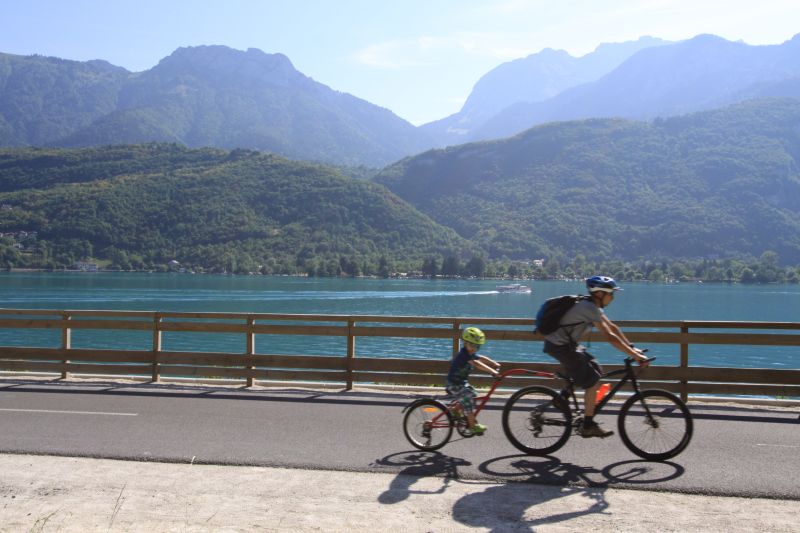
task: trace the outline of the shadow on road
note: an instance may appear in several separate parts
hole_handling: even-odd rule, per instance
[[[686,472],[681,465],[670,462],[652,462],[641,460],[632,460],[613,463],[600,470],[564,462],[553,456],[535,457],[524,455],[510,455],[489,460],[479,465],[478,469],[493,479],[511,482],[521,482],[562,486],[609,487],[613,486],[654,484],[676,479]]]
[[[379,495],[378,501],[383,504],[394,504],[405,500],[412,494],[441,494],[445,492],[450,483],[460,477],[458,471],[459,466],[468,466],[472,464],[464,459],[447,456],[437,452],[423,452],[403,452],[390,455],[376,461],[373,465],[388,466],[405,466],[392,481],[386,491]],[[416,490],[412,488],[418,478],[439,476],[443,478],[441,487],[434,491]]]
[[[652,463],[641,461],[625,461],[612,464],[601,470],[562,462],[554,457],[535,457],[515,455],[496,458],[482,463],[478,469],[495,478],[505,479],[507,483],[491,486],[483,491],[469,494],[458,500],[453,506],[453,518],[459,522],[472,527],[486,527],[494,531],[505,530],[512,525],[515,530],[532,530],[538,526],[569,521],[584,515],[603,513],[608,507],[604,491],[611,486],[654,484],[679,477],[685,472],[681,466],[671,463]],[[575,503],[574,499],[564,508],[571,509],[562,513],[536,517],[535,506],[553,500],[568,497],[585,498],[587,503]],[[561,487],[558,491],[546,485]],[[491,509],[491,514],[486,513],[485,509]]]
[[[601,513],[609,507],[604,495],[606,488],[654,484],[674,479],[684,474],[683,466],[669,462],[650,462],[635,460],[614,463],[601,470],[562,462],[554,457],[533,457],[525,455],[512,455],[492,459],[479,465],[479,470],[496,481],[500,481],[478,492],[473,492],[457,500],[453,507],[453,519],[468,526],[488,528],[497,531],[531,529],[537,526],[567,521],[583,515]],[[442,495],[453,482],[485,485],[486,481],[476,482],[461,479],[458,467],[471,465],[468,461],[436,452],[413,451],[392,454],[375,461],[374,466],[404,467],[394,478],[387,489],[377,497],[381,504],[395,504],[408,499],[410,495]],[[588,506],[578,505],[581,509],[533,519],[525,519],[532,507],[555,499],[572,496],[587,498]],[[420,477],[442,477],[442,485],[434,490],[418,490],[413,488]],[[577,505],[572,501],[570,507]]]

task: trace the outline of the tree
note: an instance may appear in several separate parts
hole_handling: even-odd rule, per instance
[[[559,262],[556,258],[546,260],[544,267],[544,274],[549,278],[556,278],[559,274],[561,270]]]
[[[441,272],[443,276],[448,277],[454,277],[458,275],[460,271],[461,267],[459,259],[452,255],[448,255],[444,260],[442,266]]]
[[[438,260],[434,257],[427,257],[423,262],[422,267],[422,271],[423,275],[428,276],[432,278],[436,276],[439,272]]]
[[[468,275],[478,277],[484,277],[486,269],[486,262],[483,257],[479,256],[473,256],[467,263],[465,269]]]
[[[754,271],[748,267],[745,267],[742,271],[740,275],[740,281],[743,283],[752,283],[756,282],[756,277]]]
[[[389,278],[391,271],[388,262],[385,256],[381,256],[379,260],[378,271],[378,276],[382,278]]]
[[[512,278],[517,278],[519,275],[519,268],[516,264],[512,263],[508,266],[507,272],[508,276]]]

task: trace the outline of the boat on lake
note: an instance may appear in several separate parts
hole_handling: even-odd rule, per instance
[[[520,284],[510,284],[508,285],[503,285],[497,286],[497,291],[501,293],[531,293],[533,288]]]

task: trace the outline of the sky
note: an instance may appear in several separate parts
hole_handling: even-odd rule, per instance
[[[134,72],[146,71],[181,46],[224,45],[240,50],[251,48],[286,55],[298,71],[338,91],[346,92],[387,109],[417,126],[458,112],[479,78],[504,62],[525,57],[546,48],[564,49],[576,58],[591,52],[601,43],[631,41],[645,35],[676,41],[706,33],[753,45],[780,44],[800,32],[800,9],[794,0],[279,0],[0,0],[0,52],[23,55],[37,54],[81,61],[103,59]]]

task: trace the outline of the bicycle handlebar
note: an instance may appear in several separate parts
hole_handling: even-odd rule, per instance
[[[653,357],[647,358],[641,361],[639,363],[643,363],[647,362],[648,363],[653,361],[657,359],[654,355]],[[633,358],[629,357],[624,360],[626,364],[629,364],[638,361]],[[642,350],[645,351],[647,350]]]

